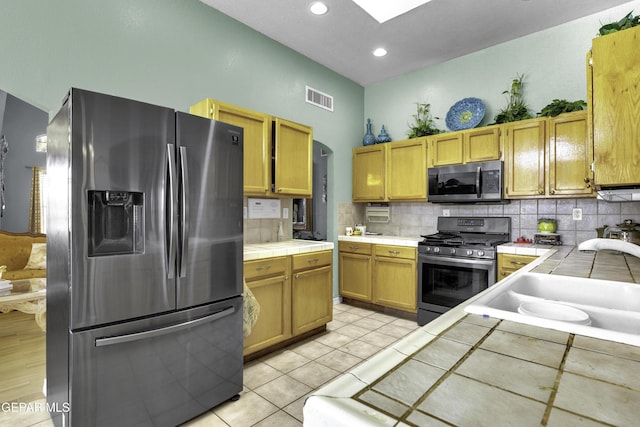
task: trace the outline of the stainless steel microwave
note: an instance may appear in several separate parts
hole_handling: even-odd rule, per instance
[[[504,203],[503,194],[503,161],[490,161],[471,163],[461,165],[441,166],[428,169],[428,201],[435,203],[487,203],[492,202]]]

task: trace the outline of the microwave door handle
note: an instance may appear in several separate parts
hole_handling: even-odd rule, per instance
[[[481,171],[482,171],[480,166],[478,166],[476,172],[476,194],[477,198],[481,198]]]

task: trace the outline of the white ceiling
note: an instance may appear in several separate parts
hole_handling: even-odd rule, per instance
[[[433,0],[397,17],[381,24],[351,0],[323,0],[329,8],[328,14],[319,17],[311,14],[307,9],[314,0],[200,0],[208,5],[365,87],[385,80],[573,20],[625,3],[630,0]],[[372,50],[381,46],[388,50],[388,55],[380,58],[372,56]],[[613,21],[623,17],[611,16]],[[594,27],[594,37],[599,29]]]

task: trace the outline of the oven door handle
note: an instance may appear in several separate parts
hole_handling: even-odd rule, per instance
[[[481,174],[482,170],[480,166],[478,166],[476,172],[476,194],[477,198],[481,198]]]
[[[419,261],[424,262],[426,261],[430,263],[435,264],[449,266],[471,265],[477,267],[485,266],[490,268],[497,262],[493,259],[484,259],[462,258],[454,258],[439,256],[419,255]]]

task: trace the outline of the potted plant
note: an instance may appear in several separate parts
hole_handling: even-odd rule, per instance
[[[414,138],[436,134],[443,132],[436,127],[430,112],[430,104],[416,102],[417,110],[416,114],[412,115],[414,119],[414,123],[409,125],[410,129],[408,133],[408,138]],[[438,120],[438,117],[434,118]]]
[[[554,117],[560,114],[570,112],[583,110],[587,105],[584,100],[578,100],[571,102],[564,99],[554,99],[553,101],[543,108],[538,114],[538,116]]]
[[[506,107],[500,111],[494,118],[496,124],[511,122],[532,118],[527,105],[524,100],[523,91],[523,86],[524,74],[516,77],[512,82],[510,90],[506,90],[502,93],[507,95],[508,103]]]
[[[601,26],[599,30],[599,35],[604,35],[612,33],[626,29],[631,28],[635,26],[640,25],[640,16],[633,17],[632,12],[630,12],[621,19],[619,21],[607,24]]]

